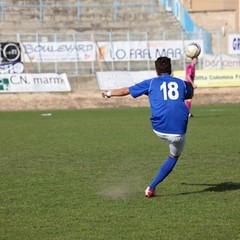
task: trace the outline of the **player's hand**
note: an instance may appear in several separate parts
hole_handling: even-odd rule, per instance
[[[102,97],[105,98],[110,98],[111,96],[111,91],[106,91],[105,89],[102,93]]]
[[[102,93],[102,97],[105,98],[106,98],[106,95],[107,91],[103,91]]]

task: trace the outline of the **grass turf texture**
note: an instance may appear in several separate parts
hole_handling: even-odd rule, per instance
[[[186,147],[174,170],[169,176],[157,189],[160,197],[149,199],[144,197],[143,192],[167,157],[168,151],[167,144],[155,136],[151,129],[148,108],[129,108],[65,111],[53,111],[52,116],[46,117],[41,116],[41,112],[8,112],[0,113],[1,131],[0,137],[1,143],[0,172],[1,187],[0,191],[0,237],[7,240],[25,239],[115,239],[192,239],[196,240],[209,239],[240,239],[239,223],[240,219],[239,201],[240,197],[240,183],[239,174],[240,164],[239,157],[240,105],[212,105],[210,106],[193,106],[193,112],[196,117],[190,119]]]

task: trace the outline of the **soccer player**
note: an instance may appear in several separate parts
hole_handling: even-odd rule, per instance
[[[195,74],[195,66],[196,66],[198,62],[198,58],[196,57],[195,57],[191,59],[191,63],[187,66],[186,70],[185,81],[190,83],[192,87],[192,93],[193,91],[192,97],[194,94],[194,89],[198,88],[197,87],[195,83],[194,84]],[[190,111],[191,106],[192,102],[192,98],[185,100],[185,103],[189,111],[189,117],[193,117],[193,115]]]
[[[183,150],[185,143],[185,136],[187,128],[189,112],[184,102],[186,98],[191,97],[192,91],[190,85],[182,80],[171,76],[172,69],[171,68],[171,60],[167,57],[159,57],[155,62],[155,67],[157,76],[151,79],[145,80],[137,84],[130,87],[126,87],[109,91],[103,91],[101,96],[109,98],[115,96],[125,96],[130,94],[134,98],[138,97],[145,94],[149,99],[151,111],[151,122],[154,133],[160,138],[165,140],[168,142],[170,153],[166,160],[153,180],[146,189],[144,193],[146,197],[153,197],[157,195],[155,190],[158,184],[164,180],[173,169],[179,157]]]

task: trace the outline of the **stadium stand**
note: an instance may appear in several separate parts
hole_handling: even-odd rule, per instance
[[[157,37],[163,32],[169,29],[170,25],[172,31],[181,31],[182,29],[177,20],[173,17],[171,13],[165,11],[157,1],[141,0],[142,1],[130,0],[120,0],[116,1],[108,0],[100,0],[97,5],[95,0],[81,0],[81,3],[75,4],[79,1],[73,0],[66,1],[60,0],[55,2],[47,0],[41,5],[39,0],[14,1],[4,0],[2,6],[1,24],[0,29],[5,34],[10,34],[20,32],[21,34],[25,33],[48,32],[55,33],[59,32],[64,33],[69,30],[75,30],[80,32],[85,31],[117,30],[132,30],[149,31],[151,37]]]
[[[67,1],[61,0],[25,0],[19,1],[7,0],[1,1],[2,10],[1,14],[0,31],[1,41],[35,42],[58,41],[125,41],[129,40],[134,41],[145,40],[179,40],[188,39],[188,35],[184,31],[177,19],[169,12],[165,11],[158,1],[154,0],[117,0],[119,1],[105,0],[98,1],[90,0],[71,0]],[[151,61],[140,61],[105,63],[94,62],[57,62],[25,63],[25,72],[29,73],[56,72],[61,73],[66,72],[69,77],[75,78],[89,76],[94,76],[96,71],[104,70],[153,70],[154,67]],[[173,69],[182,69],[183,64],[183,60],[173,61]]]

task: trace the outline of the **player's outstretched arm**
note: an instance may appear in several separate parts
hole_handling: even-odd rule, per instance
[[[107,98],[105,97],[109,98],[113,96],[125,96],[130,94],[129,89],[128,87],[123,87],[125,88],[116,89],[109,91],[104,90],[102,93],[102,97]]]

